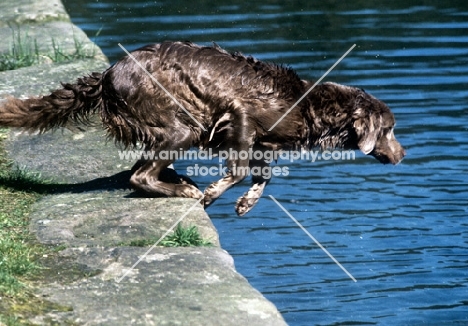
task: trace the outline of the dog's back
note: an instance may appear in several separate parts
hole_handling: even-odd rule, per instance
[[[170,127],[175,121],[191,128],[191,145],[207,145],[210,140],[213,147],[219,146],[219,141],[232,137],[239,138],[235,126],[244,123],[249,123],[259,140],[266,135],[266,131],[297,101],[305,91],[304,84],[293,70],[276,65],[262,62],[251,57],[246,57],[239,53],[231,54],[217,46],[205,47],[186,42],[166,42],[140,48],[118,62],[103,74],[103,94],[104,102],[103,119],[116,139],[127,144],[144,143],[153,148],[167,133],[171,133]],[[303,141],[305,126],[299,116],[300,110],[286,117],[284,122],[274,131],[268,135],[269,141],[285,145],[289,141],[296,142],[298,137]],[[209,132],[205,132],[200,128],[201,123]],[[222,126],[216,125],[220,120],[224,121]],[[142,63],[141,68],[135,61]],[[305,100],[301,105],[307,105]]]

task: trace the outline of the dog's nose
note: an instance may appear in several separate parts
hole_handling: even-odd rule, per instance
[[[399,151],[396,153],[395,158],[395,162],[392,163],[395,164],[395,165],[401,162],[404,157],[406,156],[406,152],[404,148],[402,146]]]

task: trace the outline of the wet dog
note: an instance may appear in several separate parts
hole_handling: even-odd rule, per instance
[[[300,79],[292,69],[247,57],[239,53],[229,53],[217,46],[207,47],[185,42],[165,42],[140,48],[116,63],[102,73],[95,73],[77,80],[76,84],[68,84],[46,96],[22,100],[11,98],[0,107],[0,125],[42,132],[65,126],[71,121],[81,122],[94,113],[99,113],[104,127],[115,140],[128,147],[140,147],[153,152],[186,150],[193,147],[232,150],[238,153],[251,150],[294,150],[315,148],[330,149],[335,148],[358,149],[384,163],[398,164],[406,153],[393,134],[395,119],[387,105],[361,89],[332,83],[324,83],[316,86],[299,102],[300,98],[313,86],[312,82]],[[160,194],[179,197],[203,198],[204,206],[210,205],[229,188],[243,180],[248,174],[248,168],[263,168],[269,165],[265,159],[255,160],[234,155],[226,159],[227,172],[224,177],[208,186],[204,193],[183,177],[180,182],[171,183],[160,177],[161,172],[174,162],[170,159],[140,161],[136,164],[130,182],[135,189],[149,195]],[[236,212],[242,216],[256,204],[269,180],[265,176],[254,175],[252,187],[237,201]]]

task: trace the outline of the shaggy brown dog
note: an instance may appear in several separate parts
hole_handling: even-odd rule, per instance
[[[10,99],[0,108],[0,125],[42,132],[64,126],[70,121],[84,121],[91,113],[99,112],[104,126],[115,140],[127,146],[142,146],[147,150],[158,152],[198,147],[242,151],[253,149],[286,150],[318,147],[329,148],[359,149],[364,153],[376,157],[380,162],[398,164],[406,153],[393,135],[394,117],[387,105],[360,89],[331,83],[319,84],[269,132],[269,130],[313,84],[299,78],[293,70],[237,54],[230,54],[217,46],[205,47],[183,42],[166,42],[140,48],[121,60],[102,73],[95,73],[79,79],[76,84],[63,84],[63,88],[43,97],[24,100]],[[232,173],[236,167],[264,167],[268,165],[264,160],[257,161],[230,156],[226,161],[229,174],[209,185],[203,194],[193,185],[183,181],[177,184],[161,181],[160,173],[171,164],[171,160],[138,161],[130,181],[134,188],[149,195],[160,194],[180,197],[203,198],[206,207],[225,191],[246,177],[246,173]],[[253,176],[253,186],[237,201],[236,212],[242,216],[255,205],[269,180],[261,176]],[[134,60],[142,64],[141,68]]]

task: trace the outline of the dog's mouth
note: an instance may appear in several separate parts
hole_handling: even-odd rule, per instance
[[[377,159],[380,163],[385,164],[390,164],[388,163],[397,164],[393,162],[392,162],[389,157],[381,153],[375,152],[377,151],[373,151],[369,154],[372,156]]]
[[[401,162],[401,161],[406,154],[405,150],[403,148],[397,153],[392,153],[388,154],[383,152],[379,152],[379,151],[375,149],[370,153],[368,154],[370,155],[377,159],[380,163],[385,164],[391,164],[395,165]]]

